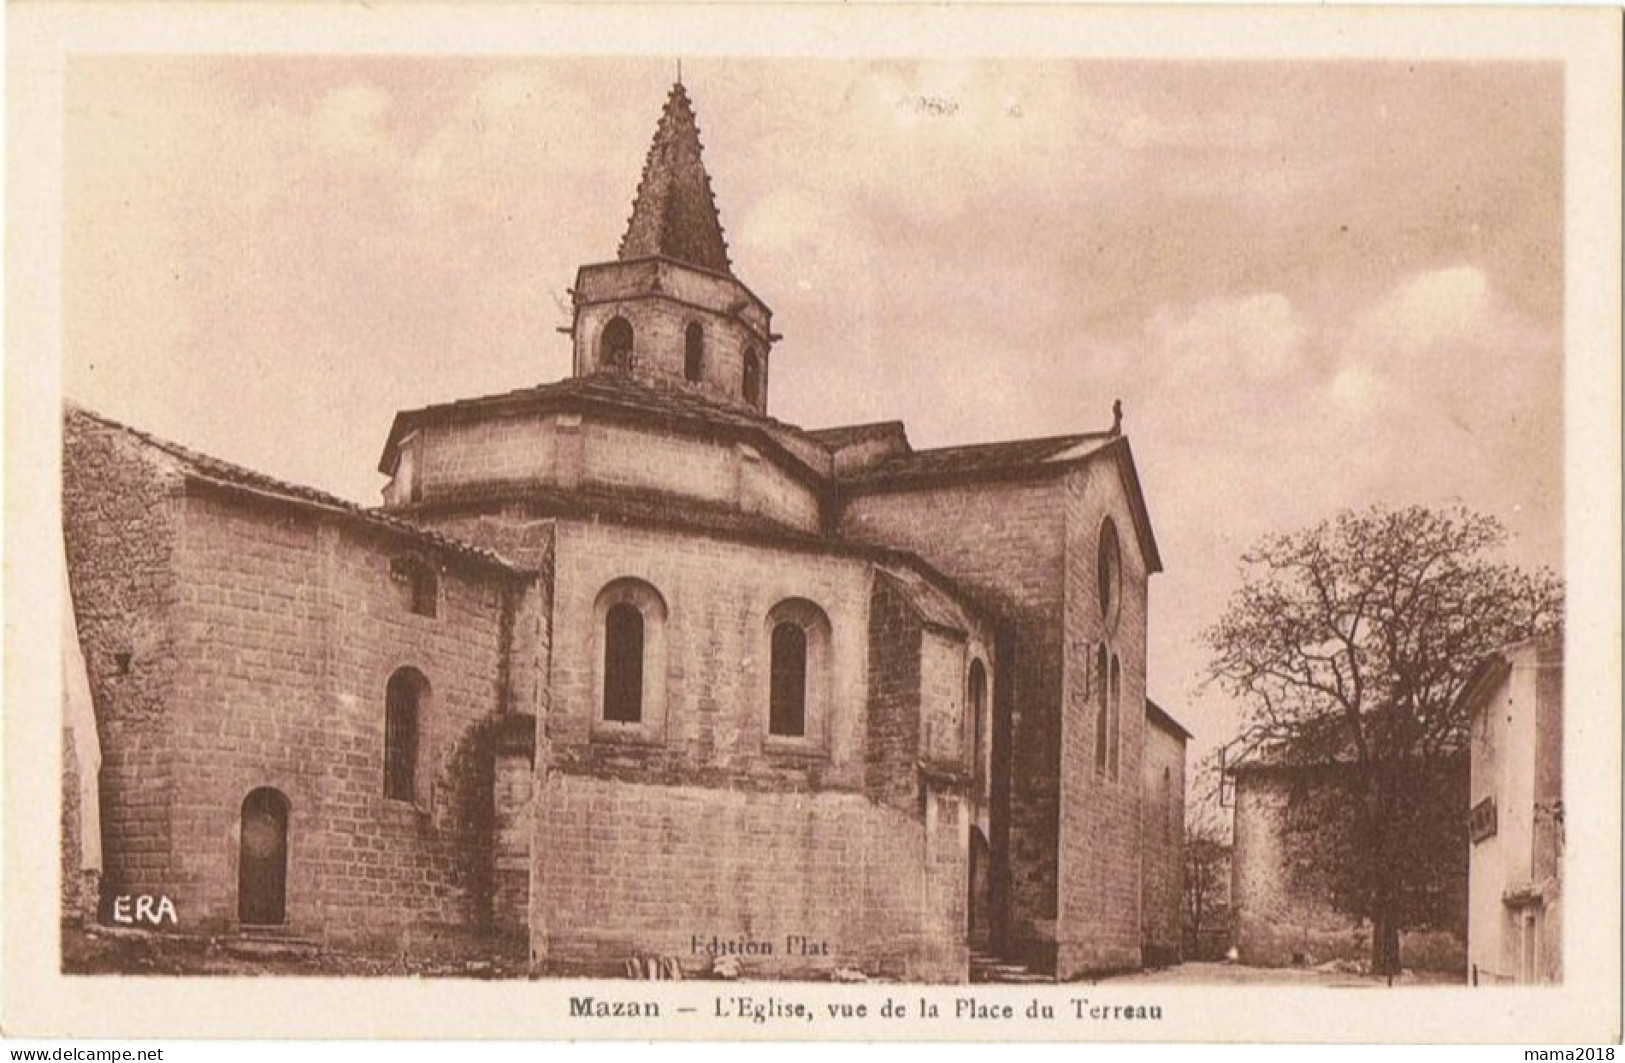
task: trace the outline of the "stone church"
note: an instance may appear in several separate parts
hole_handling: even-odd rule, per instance
[[[169,897],[180,933],[280,933],[336,947],[404,949],[453,940],[522,942],[543,973],[619,973],[628,959],[655,958],[697,974],[732,955],[747,976],[827,977],[838,968],[927,982],[1023,970],[1060,978],[1141,966],[1153,928],[1176,927],[1185,732],[1146,699],[1147,579],[1162,566],[1121,418],[1100,431],[978,445],[916,450],[898,421],[806,430],[770,416],[776,336],[769,307],[732,269],[686,89],[670,90],[616,257],[581,267],[573,285],[573,375],[552,384],[398,412],[382,444],[383,506],[369,509],[230,465],[71,406],[64,418],[65,555],[88,704],[64,726],[64,899],[106,916],[112,896]]]

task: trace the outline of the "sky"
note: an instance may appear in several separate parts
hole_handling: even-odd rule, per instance
[[[1197,736],[1191,761],[1237,733],[1239,709],[1201,681],[1208,654],[1200,639],[1240,585],[1239,556],[1265,533],[1305,527],[1348,506],[1459,503],[1500,518],[1512,533],[1509,560],[1562,569],[1563,94],[1559,65],[1523,63],[966,61],[962,62],[687,59],[683,64],[736,274],[775,311],[770,413],[808,428],[901,418],[916,448],[1104,429],[1119,398],[1166,571],[1151,578],[1149,693]],[[198,57],[76,57],[67,68],[64,142],[64,392],[101,413],[228,460],[373,505],[384,482],[375,467],[395,411],[543,383],[569,374],[568,289],[579,265],[614,258],[675,59]]]

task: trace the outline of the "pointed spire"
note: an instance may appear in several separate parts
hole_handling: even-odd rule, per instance
[[[673,85],[656,131],[641,178],[628,227],[617,252],[620,260],[662,256],[710,270],[731,274],[731,265],[710,182],[701,158],[702,147],[694,113],[681,81]]]

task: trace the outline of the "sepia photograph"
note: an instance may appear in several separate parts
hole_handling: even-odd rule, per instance
[[[898,47],[708,48],[685,23],[676,44],[503,47],[84,47],[55,56],[54,179],[20,185],[57,195],[49,342],[23,352],[48,385],[25,398],[8,355],[8,563],[19,519],[41,523],[27,549],[59,604],[37,642],[60,669],[24,722],[8,693],[7,761],[27,728],[56,879],[31,881],[29,904],[51,911],[46,966],[65,990],[237,999],[252,984],[298,999],[432,982],[471,995],[550,989],[544,1023],[568,1036],[691,1036],[888,1037],[858,1020],[906,997],[910,1033],[1036,1020],[999,1038],[1269,1037],[1268,1020],[1242,1015],[1194,1035],[1192,1002],[1305,990],[1312,1007],[1443,1008],[1432,1037],[1471,1039],[1475,1011],[1525,1014],[1506,992],[1544,985],[1591,1009],[1617,1040],[1619,973],[1573,951],[1586,927],[1618,929],[1619,655],[1596,646],[1598,597],[1619,594],[1573,521],[1587,495],[1618,573],[1618,423],[1576,478],[1575,442],[1618,379],[1618,313],[1576,316],[1577,116],[1574,65],[1560,52],[1136,52],[1130,48],[934,49],[926,32]],[[18,504],[19,425],[49,425],[28,444],[39,493]],[[818,984],[859,993],[842,1013]]]

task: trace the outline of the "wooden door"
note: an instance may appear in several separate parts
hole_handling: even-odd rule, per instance
[[[250,793],[242,805],[239,863],[239,921],[245,925],[280,925],[286,922],[286,887],[288,856],[288,801],[282,794],[274,789],[262,788]]]

